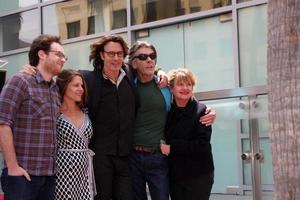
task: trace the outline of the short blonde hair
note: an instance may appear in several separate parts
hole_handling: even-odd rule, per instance
[[[169,70],[168,77],[169,83],[169,87],[172,88],[174,87],[175,81],[186,81],[191,83],[193,87],[195,86],[196,82],[196,77],[193,72],[185,68],[176,68],[178,69],[174,69],[170,71]]]

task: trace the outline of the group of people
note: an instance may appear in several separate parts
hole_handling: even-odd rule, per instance
[[[215,118],[215,112],[193,98],[194,75],[187,69],[177,69],[169,72],[169,85],[157,81],[167,79],[156,76],[157,53],[154,46],[146,42],[137,42],[129,49],[122,37],[113,35],[105,36],[91,45],[90,60],[94,67],[93,71],[83,70],[79,71],[62,69],[66,59],[63,48],[58,37],[50,35],[41,35],[34,40],[29,50],[29,64],[34,67],[34,73],[19,73],[11,77],[5,85],[0,95],[0,143],[3,152],[5,163],[1,178],[2,188],[5,194],[5,199],[40,199],[44,200],[57,199],[87,200],[92,199],[111,200],[147,200],[146,189],[147,182],[152,200],[169,200],[169,193],[172,199],[208,199],[213,183],[214,169],[210,143],[211,125]],[[124,59],[129,54],[129,63],[124,63]],[[57,76],[55,83],[53,76]]]

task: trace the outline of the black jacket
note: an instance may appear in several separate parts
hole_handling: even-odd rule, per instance
[[[171,109],[168,115],[165,135],[167,144],[170,144],[171,148],[169,158],[170,170],[171,174],[191,175],[195,175],[209,173],[214,172],[213,156],[212,156],[210,140],[211,138],[211,126],[207,126],[203,125],[199,122],[199,118],[205,114],[206,106],[195,99],[191,99],[185,108],[178,108],[175,103],[172,104]]]
[[[102,75],[102,71],[98,69],[91,71],[84,70],[80,71],[83,75],[87,84],[88,96],[87,106],[89,115],[92,122],[93,130],[93,136],[90,143],[90,148],[95,151],[96,154],[123,156],[127,156],[132,146],[132,139],[135,117],[135,113],[138,106],[137,100],[138,101],[136,88],[133,83],[133,77],[131,71],[127,66],[122,66],[126,73],[126,75],[117,89],[114,87],[109,86],[110,82],[104,79]]]

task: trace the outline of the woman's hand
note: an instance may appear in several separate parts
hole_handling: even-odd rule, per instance
[[[207,114],[203,116],[202,116],[199,121],[206,126],[209,126],[213,124],[216,118],[216,114],[215,109],[214,111],[211,107],[207,107],[205,113]]]

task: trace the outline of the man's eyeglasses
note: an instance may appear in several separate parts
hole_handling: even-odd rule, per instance
[[[50,50],[47,52],[54,52],[56,56],[57,56],[61,59],[64,59],[66,62],[68,59],[69,58],[62,53],[62,52],[54,50]]]
[[[158,56],[154,53],[150,53],[152,54],[140,54],[136,56],[133,57],[133,59],[138,58],[140,60],[144,61],[148,59],[148,56],[151,60],[155,60],[157,57]]]
[[[122,51],[115,52],[113,51],[104,51],[108,56],[109,57],[113,58],[113,56],[114,58],[116,54],[118,58],[123,58],[124,56],[124,52]]]

